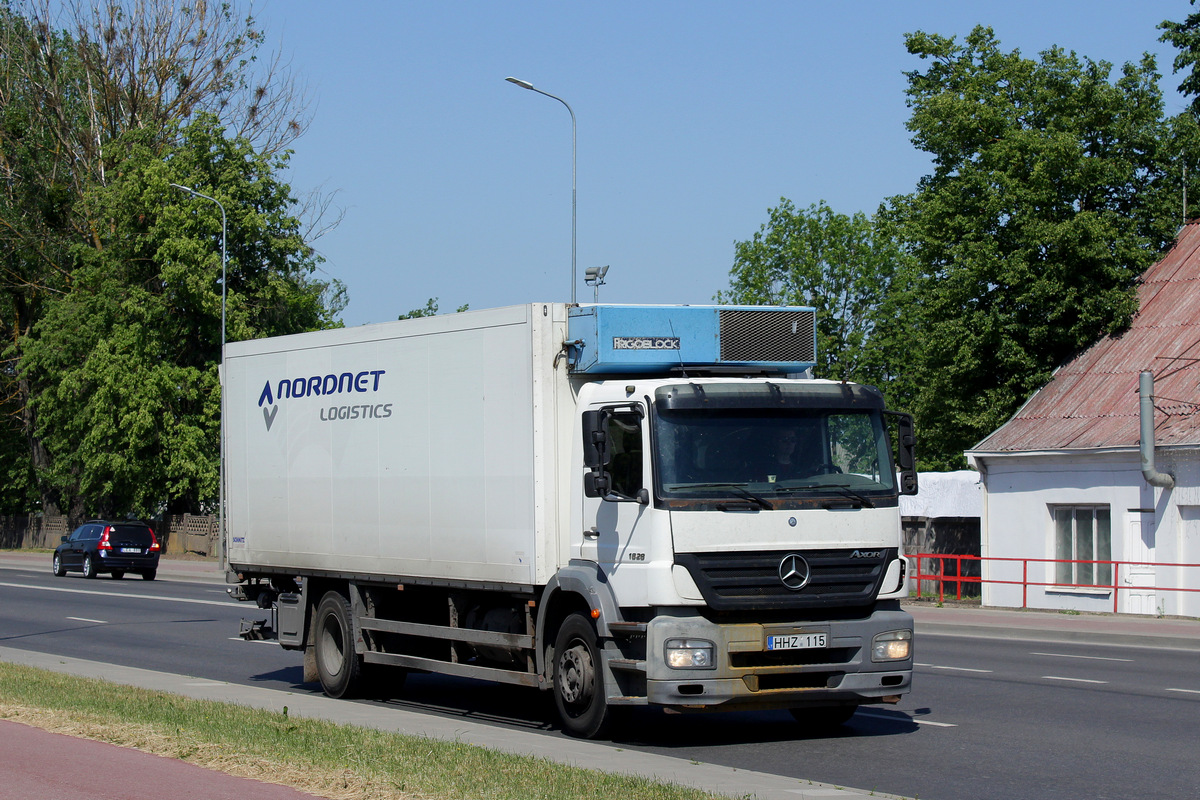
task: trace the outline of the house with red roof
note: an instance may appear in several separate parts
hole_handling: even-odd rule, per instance
[[[981,536],[984,605],[1143,614],[1200,616],[1200,590],[1200,581],[1200,221],[1185,224],[1171,250],[1140,277],[1137,311],[1128,331],[1101,340],[1063,367],[1006,423],[965,454],[979,474],[983,493]]]

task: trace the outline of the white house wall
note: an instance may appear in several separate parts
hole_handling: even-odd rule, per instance
[[[1185,555],[1200,564],[1200,462],[1195,451],[1158,452],[1158,469],[1175,473],[1178,488],[1166,491],[1148,486],[1142,475],[1138,451],[1123,452],[1017,455],[974,454],[974,461],[983,468],[984,506],[982,545],[985,605],[1099,612],[1114,611],[1113,588],[1056,588],[1054,563],[1021,561],[1025,559],[1056,559],[1052,508],[1065,505],[1106,505],[1110,508],[1112,559],[1119,562],[1146,557],[1147,550],[1156,562],[1178,564]],[[1122,612],[1200,615],[1200,593],[1123,590],[1115,602]],[[1200,569],[1158,568],[1148,580],[1162,587],[1188,586],[1200,589]],[[1143,553],[1135,553],[1139,523]],[[1022,582],[1051,585],[1022,587]]]

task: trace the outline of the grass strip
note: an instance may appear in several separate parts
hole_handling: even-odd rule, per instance
[[[0,662],[0,717],[53,731],[130,747],[240,776],[286,785],[337,800],[396,800],[404,798],[495,800],[651,800],[696,800],[715,796],[692,788],[558,764],[543,758],[507,754],[471,745],[288,716],[285,709],[275,712],[201,700]]]

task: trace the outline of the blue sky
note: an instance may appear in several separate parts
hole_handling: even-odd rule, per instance
[[[1160,20],[1182,20],[1194,8],[1185,0],[1012,0],[1006,3],[946,2],[541,2],[318,2],[314,0],[273,0],[254,9],[273,46],[281,49],[310,98],[311,126],[296,144],[288,179],[298,194],[321,189],[345,215],[341,224],[316,242],[326,272],[348,286],[347,325],[387,321],[437,296],[442,311],[571,298],[571,119],[562,104],[504,81],[514,75],[569,102],[577,118],[577,297],[590,303],[594,291],[582,281],[585,267],[610,265],[602,303],[709,303],[727,285],[735,241],[750,239],[783,196],[801,207],[823,200],[838,212],[873,211],[884,198],[911,191],[930,163],[908,140],[904,73],[923,64],[904,50],[903,35],[916,30],[963,36],[977,23],[993,26],[1002,46],[1032,56],[1052,45],[1119,65],[1148,51],[1157,54],[1170,114],[1184,107],[1169,67],[1175,51],[1157,42]]]

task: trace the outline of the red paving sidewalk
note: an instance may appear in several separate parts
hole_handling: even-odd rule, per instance
[[[176,800],[311,800],[319,796],[275,784],[233,776],[173,759],[101,742],[54,733],[13,721],[0,720],[0,793],[7,800],[161,800],[166,797]]]

